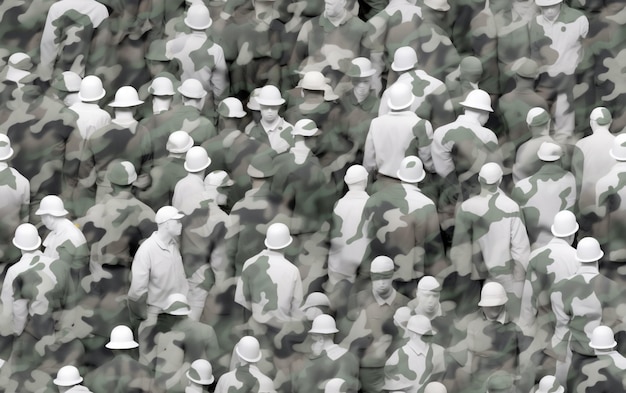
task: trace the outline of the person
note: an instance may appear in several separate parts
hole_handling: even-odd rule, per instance
[[[622,286],[601,274],[598,269],[598,263],[602,258],[604,254],[597,239],[590,237],[585,237],[579,241],[576,250],[576,259],[581,265],[574,275],[560,281],[554,285],[550,295],[550,300],[556,321],[554,332],[549,348],[557,356],[556,371],[555,375],[561,384],[569,390],[575,390],[584,377],[579,371],[593,359],[593,350],[589,346],[591,336],[590,329],[603,324],[613,328],[619,326],[622,321],[615,308],[621,304],[624,295]]]
[[[431,150],[433,135],[432,126],[429,121],[419,117],[409,109],[415,98],[409,85],[399,82],[389,88],[388,104],[392,112],[375,118],[371,122],[364,149],[363,165],[373,177],[390,177],[395,178],[403,158],[411,155],[419,156],[425,168],[430,172],[434,172]]]
[[[211,364],[208,360],[202,359],[197,359],[191,363],[189,370],[186,371],[186,376],[188,380],[188,384],[185,388],[185,393],[202,393],[208,391],[209,387],[214,384],[215,378]]]
[[[144,102],[138,98],[137,91],[131,86],[122,86],[116,93],[114,101],[108,105],[114,109],[114,117],[109,125],[103,127],[94,132],[86,141],[82,152],[78,174],[78,183],[73,196],[73,202],[74,214],[78,217],[83,216],[88,209],[112,192],[112,187],[107,178],[107,168],[111,162],[117,159],[130,161],[137,172],[137,178],[134,182],[136,187],[141,189],[146,188],[150,180],[148,176],[151,164],[150,151],[147,146],[142,144],[142,140],[148,137],[149,130],[140,126],[134,115],[136,108]]]
[[[293,144],[293,138],[291,132],[294,127],[279,115],[279,110],[285,101],[277,87],[272,85],[265,85],[259,92],[255,99],[260,106],[261,118],[260,122],[252,127],[248,133],[250,137],[268,145],[278,153],[282,153],[288,150]]]
[[[474,284],[465,283],[475,288],[475,283],[490,279],[499,282],[507,289],[511,309],[510,314],[515,321],[519,312],[519,300],[522,294],[523,286],[530,250],[530,246],[520,207],[499,188],[502,178],[502,168],[498,163],[488,162],[481,167],[479,174],[481,193],[463,202],[457,212],[450,257],[459,275],[464,278],[469,275]],[[457,307],[462,306],[474,295],[469,287],[464,294],[465,300],[462,305],[457,303]]]
[[[554,114],[555,120],[555,140],[560,143],[575,143],[581,136],[574,133],[575,126],[574,99],[574,89],[579,66],[582,59],[582,42],[588,34],[589,22],[586,16],[581,12],[570,7],[561,0],[535,0],[536,5],[540,8],[540,14],[530,20],[529,26],[530,42],[530,58],[536,61],[540,67],[540,71],[536,91],[547,100]]]
[[[72,365],[67,365],[60,368],[57,373],[53,381],[54,385],[56,385],[58,389],[59,393],[66,393],[73,389],[81,389],[78,391],[85,392],[91,392],[89,389],[80,384],[85,380],[80,374],[78,368]],[[83,388],[88,389],[86,390],[82,389]]]
[[[620,231],[624,224],[624,208],[621,202],[621,196],[624,192],[624,186],[621,180],[622,174],[626,165],[626,135],[620,133],[614,140],[609,155],[614,159],[615,163],[608,172],[597,180],[595,191],[596,195],[594,204],[599,221],[594,227],[593,233],[607,254],[601,267],[603,274],[615,281],[622,283],[626,282],[626,275],[619,270],[622,261],[626,261],[626,244],[617,236],[615,231]]]
[[[563,168],[562,160],[563,150],[559,145],[549,142],[542,142],[536,155],[542,162],[540,169],[529,177],[519,180],[515,185],[512,191],[511,196],[520,206],[531,246],[534,249],[545,245],[551,239],[550,227],[552,223],[552,218],[561,210],[573,210],[577,196],[576,191],[576,181],[574,175]]]
[[[167,306],[168,296],[173,293],[181,293],[186,294],[188,290],[188,285],[183,266],[177,238],[181,233],[182,225],[180,220],[185,216],[172,206],[163,206],[156,212],[155,219],[157,230],[140,245],[133,260],[131,270],[131,281],[128,293],[128,306],[132,317],[141,320],[145,320],[144,325],[150,325],[154,323],[158,314],[162,312]]]
[[[109,11],[105,5],[97,1],[93,0],[77,3],[72,0],[62,0],[51,5],[47,14],[40,45],[40,60],[37,72],[43,81],[48,81],[63,71],[74,71],[82,77],[94,66],[98,66],[98,58],[93,54],[92,43],[98,40],[98,33],[106,33],[107,26],[106,21],[109,16]],[[79,42],[71,38],[76,35],[83,37]]]
[[[538,107],[534,107],[529,109],[526,115],[526,122],[528,131],[530,131],[530,138],[520,145],[515,154],[515,161],[512,167],[512,179],[514,184],[521,180],[530,176],[540,170],[544,163],[537,154],[540,147],[544,142],[557,143],[550,135],[551,125],[551,118],[549,113],[544,108]]]
[[[486,384],[486,393],[514,393],[516,390],[514,375],[506,371],[498,370],[488,377]]]
[[[172,197],[172,205],[183,213],[187,215],[191,213],[202,194],[204,190],[204,184],[205,170],[211,164],[211,160],[208,155],[207,151],[201,146],[194,146],[188,150],[185,157],[184,168],[187,172],[187,176],[184,177],[177,182]]]
[[[401,182],[385,182],[385,186],[375,193],[366,201],[361,222],[357,234],[362,230],[369,241],[359,272],[360,278],[367,278],[369,270],[366,261],[374,256],[385,255],[392,259],[397,268],[393,276],[394,286],[406,296],[412,296],[416,287],[418,279],[424,275],[438,275],[448,266],[440,233],[439,219],[434,202],[421,191],[417,185],[425,179],[426,172],[419,157],[409,155],[403,158],[395,175]],[[394,219],[399,219],[405,224],[401,226],[390,226]]]
[[[19,251],[9,241],[10,238],[20,224],[28,222],[30,214],[29,212],[31,195],[30,182],[19,172],[9,164],[9,160],[13,157],[14,153],[9,137],[4,134],[0,134],[0,194],[2,202],[0,204],[0,248],[0,271],[4,272],[7,267],[19,258]]]
[[[233,391],[249,392],[259,388],[260,385],[268,386],[273,389],[273,381],[261,371],[257,366],[262,357],[259,341],[253,336],[244,336],[239,341],[235,347],[234,352],[239,360],[238,365],[232,370],[224,374],[219,378],[214,392],[217,393],[225,393]]]
[[[462,109],[460,102],[464,101],[470,91],[483,87],[479,83],[481,78],[484,74],[481,62],[477,57],[471,56],[465,56],[461,61],[458,68],[455,72],[448,75],[445,80],[445,84],[450,96],[450,103],[456,116],[462,114]]]
[[[384,389],[390,391],[420,392],[430,382],[441,380],[447,368],[446,363],[444,348],[437,344],[431,343],[430,338],[438,333],[432,329],[430,319],[422,315],[412,315],[408,321],[407,328],[409,339],[407,343],[393,353],[386,361],[384,371]]]
[[[49,91],[51,96],[61,101],[67,108],[80,101],[78,97],[78,92],[79,92],[82,79],[77,73],[70,71],[65,71],[51,81],[51,88]]]
[[[393,325],[393,317],[397,309],[408,305],[409,299],[394,288],[392,284],[395,266],[391,258],[382,255],[372,259],[369,272],[370,283],[362,289],[355,286],[349,300],[347,317],[338,324],[342,339],[341,343],[356,353],[360,360],[359,373],[360,389],[364,392],[380,392],[383,386],[385,361],[393,351],[391,345],[394,338],[386,327]]]
[[[132,330],[128,326],[122,325],[116,325],[110,332],[110,340],[104,345],[114,355],[111,359],[86,374],[84,380],[86,385],[95,393],[106,393],[115,392],[132,387],[133,391],[140,393],[147,393],[152,391],[153,387],[153,380],[151,372],[146,366],[140,363],[137,359],[138,354],[136,349],[139,345],[134,339]]]
[[[609,326],[601,325],[594,328],[591,334],[591,338],[589,345],[593,350],[596,358],[579,371],[585,376],[584,380],[578,387],[579,391],[590,392],[606,393],[614,391],[620,391],[626,389],[626,379],[625,375],[626,367],[626,358],[616,350],[617,344],[615,340],[613,331]]]
[[[434,168],[438,175],[451,187],[456,190],[457,196],[451,196],[452,200],[465,200],[479,192],[478,172],[482,166],[488,162],[502,163],[502,157],[499,147],[497,137],[494,132],[484,126],[493,110],[491,106],[491,99],[488,93],[479,89],[470,92],[464,101],[460,103],[464,108],[464,113],[453,122],[435,129],[431,149]]]
[[[212,25],[212,21],[209,10],[203,3],[196,3],[189,7],[184,20],[185,25],[191,29],[191,33],[183,33],[167,42],[166,47],[166,56],[179,63],[181,71],[180,78],[183,82],[192,78],[201,82],[204,90],[209,93],[206,97],[208,107],[213,108],[215,104],[228,95],[229,91],[229,77],[223,49],[220,45],[214,42],[207,30]]]
[[[546,375],[541,378],[537,387],[534,392],[537,393],[564,393],[565,391],[564,387],[559,383],[553,375]]]
[[[362,165],[353,165],[345,172],[344,181],[348,188],[348,192],[335,203],[331,222],[330,239],[330,246],[327,263],[328,280],[325,286],[325,291],[331,300],[332,304],[337,316],[345,316],[348,296],[357,276],[357,272],[363,258],[369,240],[363,233],[359,233],[358,229],[366,202],[369,197],[366,188],[368,181],[368,173]]]
[[[338,331],[333,317],[327,314],[321,314],[314,318],[311,328],[307,331],[312,340],[311,353],[302,370],[292,375],[292,391],[300,393],[311,392],[322,393],[323,389],[319,387],[319,382],[329,380],[333,378],[340,378],[344,381],[346,390],[352,392],[358,390],[359,361],[354,354],[334,342],[334,336]]]
[[[599,179],[597,175],[605,169],[613,166],[615,162],[610,153],[615,137],[610,130],[613,121],[612,116],[608,109],[604,107],[595,107],[589,115],[589,122],[592,133],[576,142],[572,154],[571,170],[576,179],[578,200],[576,204],[582,233],[591,234],[592,226],[595,222],[594,209],[596,198],[596,184]]]
[[[42,199],[39,208],[34,214],[41,216],[41,220],[46,229],[50,231],[43,241],[44,251],[44,255],[54,259],[59,259],[69,266],[72,278],[73,286],[71,297],[68,301],[71,304],[78,301],[84,295],[85,291],[81,281],[90,273],[89,259],[90,255],[90,251],[85,237],[81,230],[75,226],[73,222],[67,217],[69,213],[65,208],[63,200],[59,197],[55,195],[48,195]]]

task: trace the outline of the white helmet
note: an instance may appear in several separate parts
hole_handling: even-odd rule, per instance
[[[191,363],[189,370],[186,373],[187,378],[192,381],[198,384],[203,385],[209,385],[213,383],[214,379],[212,372],[212,367],[209,361],[202,359],[197,359]]]
[[[610,125],[612,121],[612,116],[609,110],[605,107],[595,107],[590,114],[590,120],[596,121],[595,122],[599,125]]]
[[[211,172],[205,177],[204,182],[204,187],[228,187],[233,185],[234,181],[230,177],[226,171],[220,170],[216,170]]]
[[[54,195],[48,195],[41,200],[39,208],[35,213],[37,215],[42,215],[46,214],[57,217],[61,217],[67,215],[69,212],[64,208],[64,204],[62,200],[58,196]]]
[[[184,294],[180,293],[174,293],[167,296],[166,305],[162,312],[172,315],[180,316],[189,315],[191,311],[188,299]]]
[[[399,48],[394,52],[393,61],[391,65],[391,70],[398,72],[409,70],[415,67],[418,61],[416,53],[414,49],[408,46],[404,46]]]
[[[535,2],[537,6],[541,7],[546,6],[550,6],[558,4],[562,2],[564,0],[536,0]]]
[[[103,87],[102,82],[100,78],[94,75],[88,75],[81,81],[80,88],[78,93],[78,97],[81,101],[86,102],[92,102],[97,101],[104,97],[106,93]]]
[[[564,210],[557,213],[554,218],[553,224],[551,227],[551,231],[554,236],[559,237],[566,237],[571,235],[577,232],[579,228],[579,224],[578,224],[575,216],[572,212],[567,210]]]
[[[414,315],[409,318],[407,325],[407,330],[422,335],[432,335],[435,333],[432,327],[431,322],[429,318],[423,315]]]
[[[611,157],[618,161],[626,161],[626,134],[620,134],[615,137],[612,148],[611,146],[609,153]]]
[[[261,359],[262,355],[260,349],[260,345],[258,341],[255,337],[249,336],[243,336],[235,346],[235,353],[243,360],[252,363],[256,363]]]
[[[272,106],[277,106],[281,105],[286,102],[282,97],[280,91],[276,86],[271,85],[267,85],[262,87],[256,99],[259,105]]]
[[[339,330],[337,329],[335,319],[331,316],[327,314],[321,314],[316,317],[313,321],[312,326],[308,333],[317,334],[333,334],[338,332]]]
[[[207,150],[200,146],[194,146],[187,151],[184,166],[185,170],[192,173],[199,172],[204,170],[211,164],[211,160],[208,156]]]
[[[527,113],[526,118],[526,122],[529,127],[537,127],[542,126],[549,123],[551,119],[550,114],[544,109],[540,107],[532,107]]]
[[[148,90],[151,95],[158,96],[171,96],[175,95],[173,83],[169,78],[165,77],[157,77],[152,81]]]
[[[478,306],[485,307],[489,307],[500,306],[506,304],[508,297],[504,288],[500,283],[496,282],[489,282],[485,283],[481,291],[480,302],[479,300]]]
[[[491,104],[491,98],[487,92],[480,89],[476,89],[469,92],[464,101],[459,103],[466,108],[474,109],[489,112],[493,112]]]
[[[295,123],[291,132],[292,136],[303,136],[307,137],[315,135],[319,130],[317,126],[313,120],[307,119],[300,119]]]
[[[595,327],[592,333],[591,340],[589,346],[594,349],[611,349],[617,346],[617,343],[614,338],[614,334],[611,328],[607,326],[602,325]]]
[[[317,71],[308,71],[303,76],[300,84],[301,88],[309,90],[313,90],[324,91],[327,85],[326,80],[324,76],[321,72]]]
[[[424,390],[424,393],[447,393],[447,388],[442,383],[435,381],[427,384]]]
[[[367,181],[368,177],[368,173],[366,169],[361,165],[355,164],[348,168],[344,177],[344,182],[349,185],[354,184],[361,181]]]
[[[128,349],[137,348],[139,345],[134,339],[132,330],[128,327],[124,325],[118,325],[111,330],[110,336],[110,340],[105,346],[106,348],[111,349]]]
[[[423,276],[419,281],[417,287],[417,291],[425,291],[440,292],[441,290],[441,286],[435,277],[431,276]]]
[[[248,102],[246,106],[249,109],[255,111],[259,111],[260,109],[259,102],[258,104],[257,98],[260,94],[261,88],[255,88],[250,95]]]
[[[498,182],[502,177],[503,173],[502,169],[499,164],[492,162],[484,164],[481,168],[479,172],[479,178],[483,180],[485,184],[494,184]]]
[[[279,250],[285,248],[291,244],[294,239],[291,237],[289,228],[285,224],[281,223],[274,223],[269,226],[266,233],[266,237],[264,243],[267,248],[271,250]]]
[[[330,301],[327,295],[321,292],[311,292],[307,297],[304,304],[301,307],[302,310],[305,310],[311,307],[316,307],[323,306],[330,307]]]
[[[389,108],[393,110],[401,110],[409,108],[413,103],[416,97],[413,95],[411,87],[407,84],[402,82],[397,82],[392,85],[389,89],[389,96],[387,102]]]
[[[545,162],[553,162],[558,160],[563,156],[563,151],[561,147],[557,144],[550,142],[543,142],[540,146],[537,152],[537,155],[539,159]]]
[[[41,244],[41,239],[35,226],[29,223],[23,223],[16,228],[12,242],[14,246],[21,250],[28,251],[38,250]]]
[[[564,393],[565,389],[559,383],[553,375],[547,375],[542,377],[539,383],[538,388],[534,393]]]
[[[370,268],[370,273],[382,273],[393,272],[395,268],[394,262],[390,257],[386,256],[377,256],[372,260]]]
[[[400,167],[397,172],[397,177],[402,181],[408,183],[417,183],[423,180],[426,174],[424,170],[422,161],[418,157],[414,156],[406,156],[401,162]]]
[[[167,142],[166,147],[167,150],[172,153],[186,153],[193,146],[194,142],[192,137],[185,131],[180,130],[172,133],[170,135]]]
[[[173,219],[176,220],[181,219],[185,215],[179,211],[175,207],[171,206],[164,206],[159,208],[155,215],[155,220],[156,224],[160,224]]]
[[[61,367],[58,371],[56,377],[53,381],[54,384],[58,386],[72,386],[78,384],[84,380],[80,375],[79,371],[76,367],[71,365]]]
[[[246,112],[243,110],[243,106],[240,100],[234,97],[227,97],[218,104],[217,112],[222,116],[226,118],[242,118],[246,116]]]
[[[184,80],[178,88],[178,90],[184,97],[196,99],[202,99],[208,94],[199,80],[191,78]]]
[[[14,152],[14,151],[11,146],[11,142],[7,135],[5,134],[0,134],[0,161],[4,161],[8,160],[13,156]]]
[[[341,393],[346,392],[345,388],[343,387],[345,384],[345,380],[340,378],[332,378],[328,380],[327,380],[324,386],[324,393]]]
[[[109,106],[114,107],[131,107],[141,105],[144,101],[139,99],[137,91],[134,87],[130,86],[121,86],[117,91],[115,95],[114,101],[109,104]]]
[[[137,175],[136,170],[133,164],[129,161],[121,161],[117,160],[110,163],[107,168],[106,175],[107,179],[113,184],[125,186],[131,184],[137,180]]]
[[[203,4],[198,3],[190,6],[186,13],[184,20],[185,25],[194,30],[204,30],[208,28],[212,25],[212,20],[209,9]]]
[[[372,62],[368,58],[362,57],[357,57],[352,60],[351,64],[346,73],[349,77],[362,78],[370,77],[376,73],[376,70],[373,66]]]
[[[599,243],[595,238],[591,237],[585,237],[579,241],[576,251],[576,258],[578,261],[583,263],[588,262],[594,262],[598,261],[603,257],[604,253],[601,249]]]

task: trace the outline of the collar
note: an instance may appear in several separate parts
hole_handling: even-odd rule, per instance
[[[407,344],[407,348],[408,347],[414,352],[419,355],[424,356],[426,356],[428,352],[429,347],[428,344],[425,348],[421,348],[416,345],[413,341],[409,340]]]
[[[396,290],[392,288],[392,294],[386,299],[381,298],[378,294],[373,291],[372,292],[374,298],[378,304],[378,305],[382,306],[386,304],[388,305],[392,305],[394,300],[395,300],[397,292]]]
[[[331,31],[340,26],[346,23],[352,16],[347,10],[346,10],[342,19],[340,20],[338,25],[334,25],[324,14],[320,15],[319,22],[320,26],[327,32]]]
[[[154,232],[153,236],[154,236],[155,243],[162,249],[165,250],[169,250],[169,246],[170,247],[177,244],[175,239],[171,239],[169,243],[167,244],[164,243],[160,237],[159,237],[157,232]]]
[[[263,119],[260,120],[260,124],[263,129],[267,132],[272,132],[278,130],[278,131],[282,131],[284,127],[284,122],[285,124],[284,118],[280,117],[274,128],[270,129],[267,124]]]
[[[504,324],[508,322],[509,321],[508,314],[505,308],[503,308],[503,309],[499,316],[494,320],[489,320],[482,311],[482,309],[480,312],[483,319],[484,320],[490,322],[499,322],[500,324]]]
[[[580,265],[576,272],[576,275],[585,274],[597,274],[599,273],[598,269],[595,265],[594,263],[580,263]]]

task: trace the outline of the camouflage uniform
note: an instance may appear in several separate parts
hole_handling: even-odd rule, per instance
[[[186,176],[179,180],[176,184],[172,198],[172,205],[187,215],[192,212],[198,201],[204,191],[204,170],[198,172],[188,172]]]
[[[171,205],[175,186],[179,180],[185,177],[187,172],[184,168],[185,159],[183,154],[171,154],[156,160],[152,161],[152,167],[150,171],[151,185],[146,189],[138,192],[138,198],[148,205],[154,210],[158,210],[161,206]]]
[[[102,4],[93,0],[84,1],[62,0],[50,5],[43,32],[40,48],[40,57],[39,74],[43,80],[50,80],[57,73],[70,70],[75,72],[81,76],[85,76],[85,70],[90,64],[91,48],[92,40],[97,34],[99,28],[102,30],[106,29],[105,22],[109,15],[107,8]]]
[[[0,160],[0,201],[0,224],[0,272],[4,272],[5,267],[19,258],[19,252],[12,244],[10,240],[14,233],[16,228],[22,223],[28,222],[30,198],[31,197],[30,182],[16,170],[7,165],[4,160]]]
[[[233,393],[238,392],[242,393],[247,392],[259,391],[260,386],[269,386],[273,387],[273,383],[271,379],[260,371],[258,367],[254,364],[246,364],[238,367],[220,377],[215,388],[215,393]]]
[[[563,169],[560,162],[544,162],[540,170],[529,177],[517,182],[512,192],[511,196],[520,206],[531,246],[535,248],[545,245],[553,237],[550,230],[555,214],[562,210],[573,210],[576,199],[576,182],[573,174]]]
[[[248,135],[253,139],[255,139],[270,146],[277,153],[282,153],[288,150],[293,144],[293,139],[291,132],[293,129],[293,125],[289,123],[283,118],[281,118],[273,129],[268,130],[262,121],[255,125],[248,131]]]
[[[353,143],[354,157],[351,163],[361,163],[363,158],[363,152],[368,131],[370,127],[371,120],[375,118],[377,109],[381,103],[374,90],[370,90],[370,93],[363,101],[359,102],[353,91],[348,91],[340,98],[339,103],[342,107],[342,111],[345,125],[348,135],[348,140]]]
[[[423,392],[425,387],[429,382],[439,380],[447,368],[444,348],[437,344],[428,343],[425,348],[419,348],[410,341],[391,354],[385,365],[385,390],[394,390],[401,387],[402,391],[414,393]]]
[[[583,366],[580,373],[586,377],[576,388],[576,392],[592,393],[609,393],[619,391],[626,389],[626,380],[623,375],[626,375],[626,358],[615,350],[607,352],[596,353],[597,358]]]
[[[331,347],[324,349],[322,353],[318,356],[310,355],[308,360],[302,370],[292,376],[292,391],[295,393],[321,393],[324,391],[320,384],[333,378],[340,378],[346,381],[346,392],[358,392],[358,383],[359,361],[355,355],[337,344],[333,344]]]
[[[46,16],[51,5],[57,1],[54,0],[45,0],[37,2],[8,3],[3,4],[0,20],[0,37],[1,47],[7,49],[9,54],[18,51],[24,51],[34,54],[38,52],[42,32],[46,20]]]
[[[162,390],[153,387],[153,378],[151,370],[139,362],[125,351],[117,351],[112,359],[86,374],[84,378],[85,385],[89,386],[93,393],[110,393],[121,392],[131,390],[137,393],[148,393]]]
[[[188,105],[180,104],[172,107],[168,110],[155,115],[142,121],[139,125],[143,125],[150,130],[150,138],[153,150],[153,159],[157,159],[166,155],[166,151],[165,146],[170,133],[177,130],[182,130],[188,132],[194,140],[194,145],[198,146],[210,138],[216,136],[216,130],[213,122],[197,109]]]

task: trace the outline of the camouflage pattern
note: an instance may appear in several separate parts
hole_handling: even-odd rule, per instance
[[[22,51],[30,53],[36,58],[38,57],[39,46],[42,32],[46,20],[46,16],[50,7],[56,0],[41,0],[18,3],[5,3],[0,10],[0,37],[1,47],[12,53],[16,51]],[[16,23],[19,19],[20,23]]]
[[[0,264],[3,265],[2,270],[4,270],[4,266],[16,261],[19,257],[19,251],[10,240],[15,232],[15,230],[20,224],[28,222],[31,193],[30,186],[30,182],[16,170],[7,165],[5,161],[0,161],[0,201],[0,229]]]
[[[55,3],[50,6],[42,35],[40,51],[39,75],[44,80],[49,80],[57,74],[68,70],[73,71],[83,77],[86,73],[86,68],[89,63],[92,39],[97,35],[97,31],[110,14],[103,4],[93,0],[77,3],[70,0],[63,0]]]
[[[172,205],[185,214],[192,212],[204,191],[204,170],[197,172],[188,172],[186,176],[179,180],[176,184],[172,198]]]
[[[230,393],[259,391],[260,386],[268,386],[273,387],[273,383],[271,379],[262,372],[259,369],[255,364],[243,364],[225,374],[220,377],[215,388],[215,393]]]
[[[359,360],[354,354],[336,344],[333,344],[327,348],[318,356],[310,355],[303,369],[292,376],[292,391],[299,393],[320,393],[324,392],[323,386],[325,382],[333,378],[340,378],[344,380],[346,392],[358,392],[358,384]]]
[[[137,194],[140,200],[149,206],[154,210],[158,210],[161,206],[171,205],[174,191],[176,185],[179,180],[186,176],[187,172],[184,168],[185,159],[183,154],[170,153],[168,156],[152,161],[152,167],[149,174],[151,181],[150,186],[144,190],[138,190]]]
[[[584,365],[580,372],[585,378],[576,388],[576,392],[596,392],[600,393],[618,391],[626,389],[626,380],[624,377],[626,369],[626,358],[618,352],[614,350],[612,351],[603,351],[596,354],[597,357],[592,361]]]
[[[353,145],[354,157],[350,163],[362,163],[365,142],[370,126],[371,120],[375,118],[377,109],[380,104],[380,100],[373,90],[369,90],[369,94],[360,103],[353,91],[348,91],[339,99],[339,103],[342,107],[342,111],[346,128],[348,135],[348,139]],[[352,78],[354,89],[357,89],[359,84],[363,78]]]
[[[262,121],[254,125],[248,130],[248,134],[251,138],[268,145],[277,153],[282,153],[288,150],[293,144],[293,136],[290,134],[293,129],[293,125],[288,122],[283,118],[280,118],[274,128],[275,129],[267,130]]]
[[[541,168],[534,174],[517,182],[512,192],[511,196],[520,206],[531,246],[536,247],[545,245],[552,237],[551,228],[555,215],[562,210],[573,210],[576,199],[576,182],[573,174],[563,169],[561,163],[557,162],[543,162]]]
[[[400,389],[405,392],[423,392],[426,385],[432,381],[437,381],[441,379],[447,367],[444,348],[436,344],[426,343],[425,348],[416,345],[412,342],[409,342],[395,351],[388,359],[385,365],[385,382],[384,389],[389,391]]]
[[[112,359],[85,375],[84,380],[84,384],[89,387],[93,393],[109,393],[126,391],[130,390],[140,393],[147,393],[157,391],[162,391],[161,387],[153,387],[153,378],[151,370],[137,361],[134,357],[126,353],[128,350],[118,351]]]

